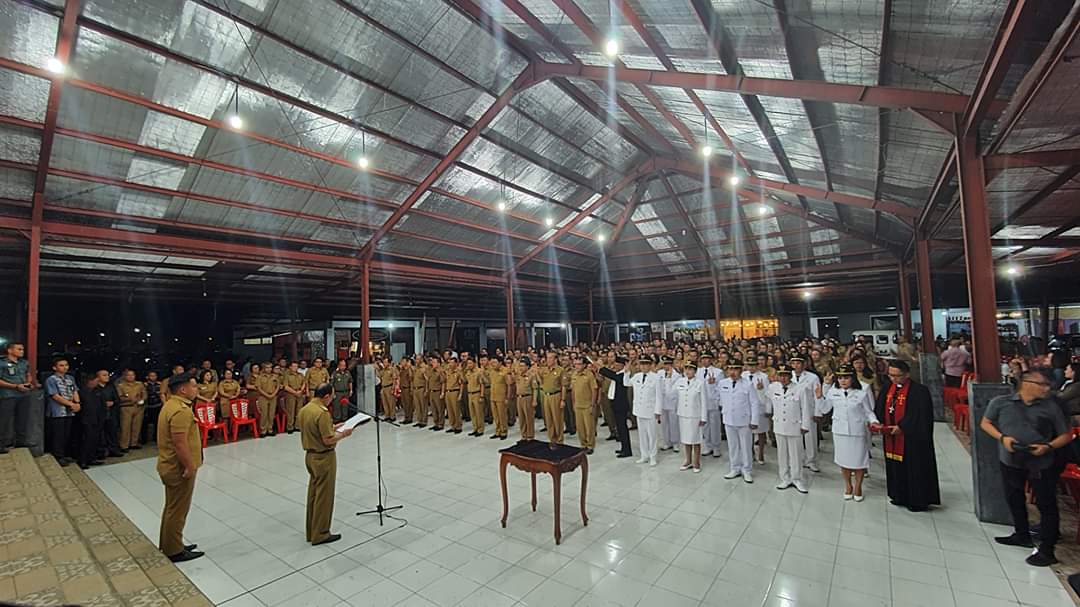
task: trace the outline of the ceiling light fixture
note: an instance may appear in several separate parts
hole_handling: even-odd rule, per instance
[[[239,112],[238,99],[238,83],[234,86],[233,104],[233,113],[227,116],[227,123],[233,130],[239,130],[243,128],[244,124]]]
[[[812,297],[812,293],[808,291],[804,291],[802,295],[803,299],[806,300],[810,300]]]
[[[619,54],[620,49],[618,41],[614,38],[609,38],[606,42],[604,48],[605,55],[613,59]]]
[[[370,164],[369,158],[367,157],[366,150],[366,133],[363,131],[361,131],[362,141],[362,151],[360,156],[357,161],[357,165],[361,170],[365,170],[369,168]]]
[[[1010,276],[1018,276],[1021,272],[1019,267],[1015,265],[1009,265],[1006,269],[1006,273]]]
[[[597,239],[597,241],[601,243],[605,242],[606,238],[604,234],[600,233],[602,234],[598,234]]]
[[[550,228],[554,225],[554,221],[552,217],[548,217],[546,218],[545,219],[545,225]]]
[[[506,202],[501,200],[497,203],[497,210],[500,212],[505,212],[507,208]]]
[[[706,158],[710,157],[713,153],[713,149],[710,145],[706,144],[701,148],[701,152],[702,156]]]
[[[64,75],[66,71],[66,67],[63,61],[54,56],[48,58],[45,65],[46,69],[50,72],[57,75]]]
[[[765,216],[767,215],[769,211],[769,207],[763,204],[759,206],[758,212],[759,216]]]
[[[728,182],[732,187],[737,186],[739,185],[741,180],[739,176],[737,175],[733,175],[729,177]]]

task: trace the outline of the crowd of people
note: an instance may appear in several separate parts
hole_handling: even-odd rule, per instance
[[[469,352],[446,350],[399,358],[374,358],[378,415],[416,428],[462,435],[469,423],[468,437],[508,441],[513,427],[518,441],[535,440],[540,432],[554,448],[571,436],[591,455],[597,450],[598,428],[607,428],[605,440],[616,442],[615,458],[631,458],[635,432],[640,465],[659,466],[664,450],[681,455],[674,464],[681,471],[701,472],[703,458],[728,456],[725,479],[752,483],[771,445],[777,452],[777,490],[810,491],[812,476],[820,472],[818,445],[830,433],[834,460],[844,479],[843,499],[861,503],[875,433],[881,435],[889,499],[895,504],[918,512],[940,503],[933,438],[933,406],[929,390],[920,383],[916,346],[901,339],[895,357],[878,357],[867,338],[846,345],[832,338],[791,341],[765,338],[706,342],[645,342]],[[47,445],[63,466],[76,461],[83,469],[138,448],[151,439],[176,445],[170,431],[178,418],[194,420],[183,412],[201,404],[227,419],[240,398],[251,403],[262,436],[275,435],[274,417],[283,414],[285,433],[301,432],[310,470],[331,468],[325,457],[343,436],[339,424],[355,411],[356,360],[327,364],[319,357],[311,361],[282,359],[263,363],[177,365],[161,380],[153,370],[138,379],[134,370],[96,370],[75,382],[66,359],[58,358],[45,382]],[[1002,475],[1017,531],[999,543],[1032,546],[1023,499],[1025,485],[1033,488],[1044,525],[1056,526],[1055,470],[1060,473],[1072,434],[1060,432],[1080,411],[1075,362],[1060,365],[1054,354],[1006,361],[1016,394],[994,401],[982,422],[982,430],[1001,442]],[[12,404],[34,387],[18,344],[9,344],[0,372],[0,450],[12,444]],[[971,368],[970,344],[960,337],[940,344],[942,367],[922,373],[942,373],[946,385],[958,385]],[[1035,565],[1053,562],[1054,532],[1040,534],[1040,549],[1027,561]],[[309,541],[327,541],[329,527],[309,521]],[[326,489],[309,499],[327,501]]]

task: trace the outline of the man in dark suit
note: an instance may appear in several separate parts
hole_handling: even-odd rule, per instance
[[[627,417],[630,409],[630,405],[625,372],[627,358],[621,355],[616,357],[613,370],[606,367],[601,367],[597,370],[601,375],[611,380],[608,396],[612,404],[618,438],[621,443],[621,449],[615,453],[618,458],[632,457],[632,453]]]
[[[927,387],[910,379],[910,366],[903,360],[890,360],[888,366],[889,385],[881,390],[876,403],[876,413],[883,426],[888,494],[893,504],[903,506],[914,512],[928,510],[930,505],[941,505],[933,437],[934,416],[931,396]]]
[[[79,456],[78,460],[80,468],[85,470],[91,465],[96,465],[104,463],[99,457],[98,452],[101,442],[103,426],[106,414],[107,383],[103,386],[99,380],[99,375],[104,374],[107,382],[108,372],[102,371],[89,378],[79,392],[81,408],[77,415],[81,432]]]

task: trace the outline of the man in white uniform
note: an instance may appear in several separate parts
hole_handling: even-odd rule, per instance
[[[815,374],[805,369],[805,359],[800,356],[794,356],[789,359],[792,369],[792,383],[807,391],[809,397],[814,404],[815,416],[818,406],[816,394],[821,385],[819,377]],[[808,432],[802,435],[805,449],[803,465],[815,473],[820,471],[817,462],[818,449],[817,440],[817,423],[811,418]]]
[[[752,431],[757,428],[756,420],[761,417],[761,407],[756,388],[748,381],[742,378],[743,365],[739,359],[731,359],[726,365],[727,377],[719,382],[719,392],[723,423],[725,427],[728,445],[730,471],[723,478],[733,479],[741,475],[746,483],[752,483]]]
[[[637,364],[637,371],[628,379],[628,387],[632,387],[633,397],[633,414],[637,419],[639,438],[639,444],[642,454],[637,463],[648,463],[652,466],[657,465],[657,452],[658,426],[657,417],[661,412],[658,396],[659,392],[659,378],[653,371],[653,360],[646,355],[642,355]]]
[[[718,391],[719,382],[723,376],[722,371],[712,365],[712,352],[705,351],[701,353],[697,377],[703,381],[703,398],[707,413],[708,420],[704,430],[702,456],[712,453],[713,457],[720,458],[721,431],[722,421]]]
[[[757,449],[754,459],[754,463],[765,465],[764,453],[766,442],[766,436],[769,430],[769,421],[764,415],[764,406],[766,399],[766,395],[770,382],[767,374],[759,370],[757,357],[751,356],[745,361],[746,367],[741,376],[750,383],[756,390],[759,401],[763,404],[761,417],[752,422],[757,426],[753,433]]]
[[[661,411],[660,430],[661,443],[663,443],[661,450],[673,449],[675,453],[679,453],[680,445],[680,437],[677,410],[679,399],[679,394],[676,385],[683,376],[673,369],[674,359],[665,355],[662,360],[662,369],[657,372],[659,392],[658,396]]]
[[[777,369],[777,381],[769,385],[765,402],[766,414],[772,418],[777,442],[779,480],[776,487],[779,491],[794,486],[801,493],[807,493],[808,489],[803,479],[803,436],[809,433],[813,421],[814,409],[809,393],[792,383],[792,370],[784,364]]]

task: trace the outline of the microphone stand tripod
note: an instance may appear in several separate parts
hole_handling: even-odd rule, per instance
[[[378,513],[380,526],[384,526],[384,513],[396,510],[403,508],[403,505],[385,506],[383,502],[383,480],[381,450],[381,423],[379,415],[375,415],[377,444],[377,472],[378,494],[378,501],[377,505],[374,509],[357,512],[357,516],[372,514]],[[386,420],[386,423],[400,427],[395,421]]]

